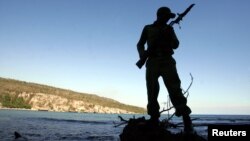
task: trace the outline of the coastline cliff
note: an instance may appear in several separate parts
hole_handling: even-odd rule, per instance
[[[18,108],[34,110],[50,111],[67,112],[76,112],[99,113],[129,113],[127,114],[136,113],[144,113],[145,109],[138,107],[124,104],[114,100],[108,98],[102,97],[96,95],[76,92],[69,90],[62,89],[40,84],[32,83],[10,79],[2,78],[0,76],[0,108]]]

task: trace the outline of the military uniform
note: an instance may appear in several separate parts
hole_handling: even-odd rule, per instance
[[[160,108],[157,98],[159,93],[159,85],[158,78],[161,76],[167,89],[172,103],[176,110],[176,116],[189,115],[191,112],[190,108],[186,105],[187,101],[182,92],[181,87],[181,82],[178,75],[176,68],[176,61],[172,56],[174,53],[173,49],[178,48],[179,42],[174,31],[172,27],[166,24],[161,24],[156,21],[152,24],[145,26],[142,32],[141,37],[137,45],[137,47],[140,57],[145,53],[146,53],[144,45],[146,42],[148,46],[147,51],[149,55],[148,59],[146,63],[146,82],[148,98],[148,102],[147,109],[148,113],[151,117],[151,119],[158,119],[160,116],[159,110]]]

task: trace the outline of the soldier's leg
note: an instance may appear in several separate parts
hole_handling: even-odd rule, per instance
[[[190,108],[185,104],[187,104],[187,100],[184,96],[181,89],[181,82],[178,75],[175,64],[168,66],[168,67],[162,74],[163,80],[167,89],[169,93],[170,99],[172,103],[176,110],[176,116],[189,115],[191,112]]]
[[[159,111],[160,107],[157,98],[158,98],[159,90],[159,81],[158,83],[159,74],[156,72],[154,68],[147,68],[146,73],[146,82],[148,98],[148,103],[147,108],[148,114],[152,117],[150,118],[157,121],[160,116]]]
[[[170,66],[166,72],[162,75],[163,77],[163,79],[169,93],[171,101],[176,110],[175,113],[176,116],[183,116],[184,130],[186,133],[193,133],[193,129],[192,122],[190,116],[191,110],[187,105],[187,100],[184,96],[181,89],[181,82],[178,75],[175,64],[171,68]]]

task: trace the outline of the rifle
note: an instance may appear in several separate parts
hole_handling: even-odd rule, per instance
[[[173,26],[175,24],[179,24],[179,23],[183,18],[191,9],[195,4],[191,4],[183,13],[179,14],[179,13],[177,14],[178,16],[176,19],[170,22],[169,26]],[[144,65],[147,60],[149,55],[149,51],[148,50],[144,53],[146,54],[141,58],[139,58],[141,59],[137,61],[136,64],[137,65],[139,69],[141,69],[143,65]]]

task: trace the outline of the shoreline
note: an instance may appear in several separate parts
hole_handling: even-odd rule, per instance
[[[18,108],[10,108],[4,107],[0,107],[0,110],[14,110],[27,111],[37,111],[39,110],[32,109]]]
[[[106,113],[90,112],[85,112],[69,111],[56,111],[50,110],[36,109],[32,109],[18,108],[14,108],[0,107],[0,111],[3,110],[10,110],[25,111],[30,111],[45,112],[55,112],[70,113],[84,113],[99,114],[126,114],[141,115],[139,114],[144,115],[148,115],[145,113]],[[199,115],[206,116],[250,116],[250,113],[249,115],[247,114],[191,114],[192,117],[192,115],[195,116]],[[163,115],[165,115],[164,113]]]
[[[58,111],[46,110],[32,109],[18,108],[12,108],[0,107],[0,111],[3,110],[18,111],[27,111],[42,112],[51,112],[66,113],[79,113],[94,114],[130,114],[137,115],[141,113],[105,113],[91,112],[83,112],[69,111]],[[143,114],[142,112],[141,114]]]

